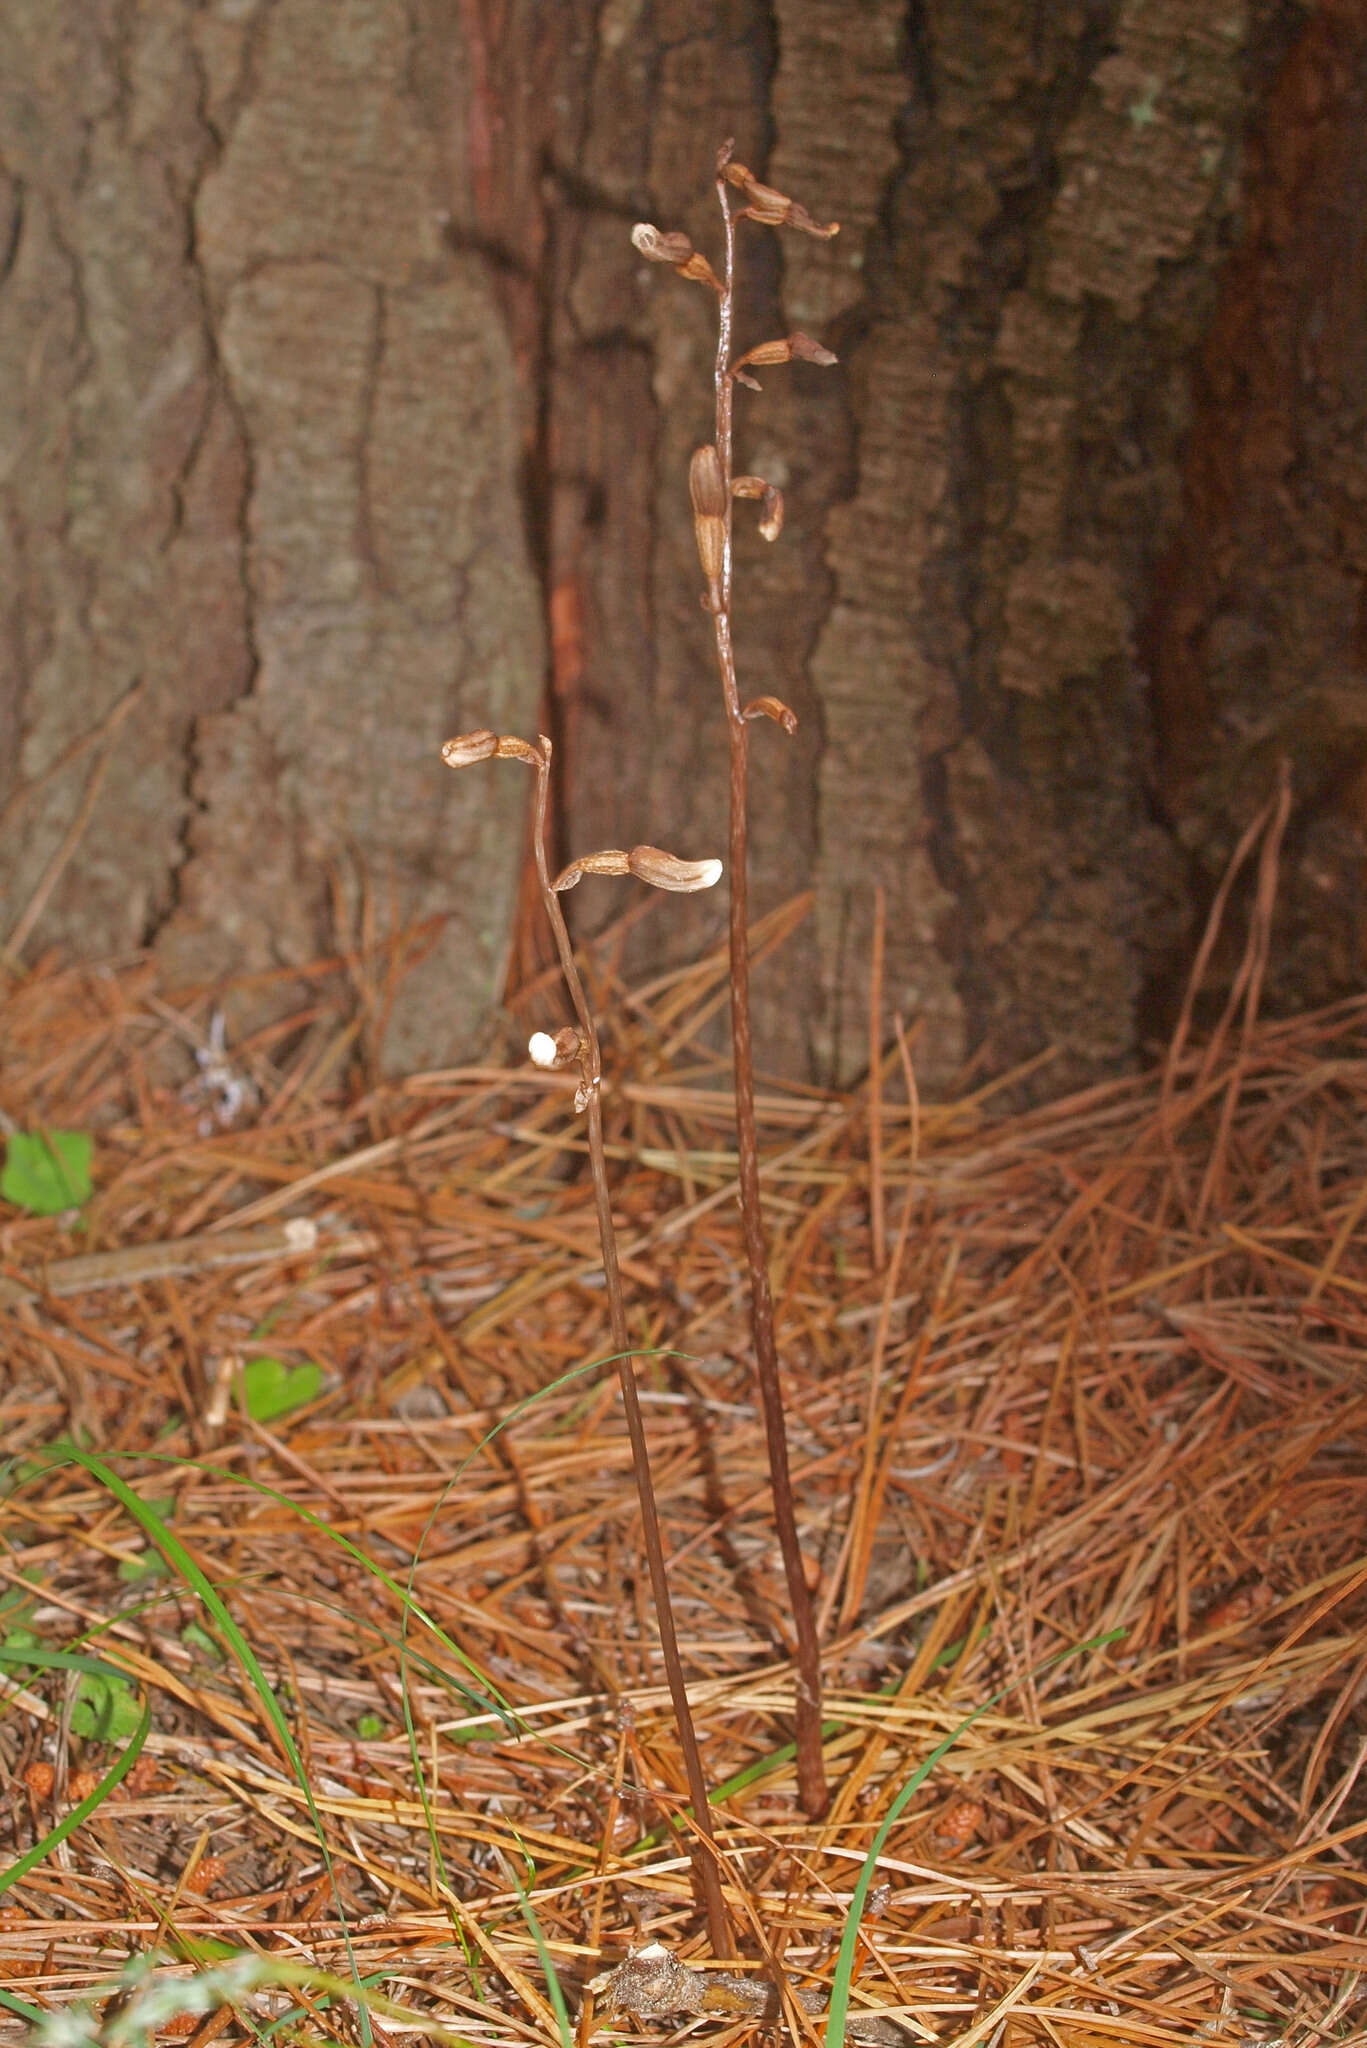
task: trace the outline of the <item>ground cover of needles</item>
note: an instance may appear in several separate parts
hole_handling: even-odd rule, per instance
[[[989,1087],[917,1107],[892,1049],[881,1104],[760,1083],[766,1194],[794,1470],[825,1649],[829,1816],[810,1823],[793,1799],[784,1603],[750,1368],[727,1071],[705,1040],[727,986],[721,956],[634,994],[615,986],[611,947],[589,961],[610,1076],[606,1108],[623,1262],[679,1621],[743,1967],[828,1984],[862,1864],[894,1799],[932,1747],[980,1710],[886,1834],[860,1930],[851,2006],[900,2013],[910,2041],[1082,2045],[1351,2041],[1367,2027],[1367,1004],[1188,1039],[1154,1071],[1019,1114]],[[219,1056],[208,992],[172,1003],[140,961],[107,970],[38,970],[0,1005],[5,1128],[93,1134],[92,1192],[73,1214],[0,1208],[0,1644],[0,2030],[92,1997],[111,2040],[128,1997],[106,1994],[132,1956],[187,1987],[161,2009],[160,2039],[533,2042],[630,2036],[588,1982],[647,1939],[706,1963],[684,1839],[683,1773],[659,1666],[572,1084],[511,1061],[382,1084],[365,1079],[371,1007],[349,1026],[323,1001]],[[192,1980],[242,1950],[278,1961],[283,1982],[195,2001]],[[369,2018],[328,1984],[366,1983]]]

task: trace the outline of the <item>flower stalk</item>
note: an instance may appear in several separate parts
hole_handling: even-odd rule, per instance
[[[643,1538],[668,1685],[687,1778],[693,1817],[692,1864],[714,1955],[725,1959],[735,1953],[722,1889],[710,1802],[678,1645],[663,1542],[626,1315],[608,1181],[601,1104],[602,1065],[598,1034],[576,962],[559,897],[587,874],[629,875],[671,892],[692,892],[714,885],[723,870],[719,860],[689,862],[649,846],[584,855],[552,879],[545,846],[553,743],[543,735],[534,746],[516,737],[482,731],[455,737],[441,750],[449,766],[462,767],[492,758],[517,758],[533,768],[536,776],[533,849],[542,902],[553,933],[563,979],[577,1021],[554,1034],[533,1033],[528,1052],[537,1066],[579,1070],[574,1111],[587,1114],[588,1148],[613,1342],[641,1514]]]
[[[680,274],[712,286],[718,294],[714,440],[691,458],[689,482],[698,552],[706,587],[702,602],[712,619],[729,743],[729,940],[733,1063],[742,1221],[750,1287],[752,1337],[766,1436],[776,1531],[784,1567],[796,1642],[796,1767],[800,1804],[811,1818],[825,1812],[827,1796],[821,1741],[821,1670],[815,1615],[797,1532],[760,1191],[754,1093],[748,935],[748,721],[768,717],[791,735],[797,727],[796,715],[776,697],[764,696],[743,705],[739,692],[732,635],[733,514],[736,498],[759,501],[761,537],[772,542],[782,529],[782,495],[762,477],[734,474],[733,405],[736,383],[758,390],[753,368],[799,361],[828,366],[837,358],[802,332],[758,345],[733,359],[738,223],[744,219],[829,239],[839,225],[823,226],[786,194],[761,183],[735,159],[729,141],[718,154],[716,187],[723,220],[725,263],[720,280],[682,237],[665,235],[646,222],[633,231],[633,244],[647,260],[671,263]]]

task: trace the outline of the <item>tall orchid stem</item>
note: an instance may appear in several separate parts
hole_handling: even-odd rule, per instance
[[[766,1435],[776,1531],[782,1555],[796,1639],[796,1768],[800,1804],[811,1818],[825,1813],[827,1796],[821,1741],[821,1676],[818,1634],[797,1533],[761,1203],[754,1097],[748,937],[748,730],[738,690],[731,630],[733,510],[733,379],[731,370],[737,226],[725,180],[716,181],[725,228],[725,271],[721,290],[715,376],[715,434],[725,496],[725,536],[719,589],[711,605],[730,746],[729,807],[729,938],[732,1039],[741,1210],[750,1284],[752,1334]]]
[[[713,1954],[720,1959],[733,1956],[734,1947],[720,1880],[720,1862],[712,1826],[712,1812],[679,1651],[661,1532],[626,1317],[608,1183],[602,1120],[600,1046],[557,893],[553,887],[545,851],[552,744],[544,735],[539,740],[533,852],[545,910],[553,932],[564,980],[578,1023],[582,1046],[580,1069],[586,1101],[589,1154],[614,1348],[637,1486],[644,1540],[664,1664],[692,1802],[694,1830],[690,1850],[695,1880],[703,1902]]]

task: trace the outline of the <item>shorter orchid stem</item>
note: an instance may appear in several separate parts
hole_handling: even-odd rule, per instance
[[[663,1543],[625,1311],[606,1164],[601,1107],[601,1062],[598,1038],[557,894],[552,885],[545,848],[551,741],[540,738],[533,848],[540,888],[582,1040],[581,1074],[586,1101],[589,1153],[613,1341],[641,1513],[643,1537],[668,1684],[687,1777],[693,1813],[692,1865],[706,1916],[713,1954],[721,1960],[735,1954],[720,1878],[720,1862],[712,1826],[712,1813],[678,1645]]]

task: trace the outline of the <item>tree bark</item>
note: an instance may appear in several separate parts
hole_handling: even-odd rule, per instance
[[[1367,770],[1359,342],[1365,331],[1361,136],[1367,30],[1342,0],[1306,12],[1281,0],[1095,0],[1059,8],[950,0],[563,0],[10,0],[0,24],[0,370],[13,405],[0,478],[0,715],[13,803],[0,821],[5,931],[94,955],[151,938],[175,978],[300,965],[328,944],[441,913],[449,922],[392,1007],[386,1054],[400,1068],[471,1049],[490,1025],[525,838],[518,791],[444,774],[437,746],[462,725],[553,732],[562,852],[654,840],[700,856],[724,845],[726,753],[686,494],[690,451],[709,434],[710,294],[638,259],[628,233],[640,217],[716,248],[712,162],[725,135],[746,163],[843,229],[832,244],[747,227],[742,345],[802,327],[840,352],[840,368],[776,367],[738,402],[738,461],[784,488],[788,523],[773,548],[740,519],[735,639],[742,692],[791,702],[801,730],[754,734],[753,907],[811,889],[815,913],[754,984],[760,1066],[848,1081],[864,1064],[874,886],[887,899],[886,1002],[915,1028],[927,1088],[1050,1053],[1040,1089],[1116,1070],[1160,1032],[1223,858],[1289,749],[1298,787],[1273,984],[1282,1002],[1330,995],[1361,980]],[[654,908],[631,935],[628,971],[654,971],[719,941],[725,906],[694,897]],[[139,681],[139,700],[107,744],[61,761]],[[80,840],[36,919],[25,919],[76,822]],[[585,925],[621,910],[586,885],[570,906]],[[380,1011],[384,968],[361,972]]]
[[[534,724],[542,677],[541,611],[517,501],[521,402],[485,259],[452,247],[455,116],[437,87],[458,55],[454,22],[422,20],[399,0],[291,0],[201,8],[182,0],[9,0],[0,51],[10,254],[0,298],[0,360],[23,405],[5,481],[6,709],[15,745],[13,788],[35,778],[133,682],[144,691],[117,740],[80,845],[52,894],[38,936],[94,956],[152,938],[173,981],[302,965],[327,949],[439,914],[447,921],[390,1016],[384,1052],[398,1068],[436,1059],[485,1026],[505,946],[521,830],[518,797],[449,776],[438,747],[461,724]],[[36,789],[7,833],[5,910],[12,930],[78,807],[92,763],[84,758]],[[385,962],[356,969],[374,1008],[384,1007]]]
[[[1221,272],[1217,305],[1197,358],[1180,525],[1156,569],[1143,649],[1152,673],[1165,813],[1189,856],[1198,906],[1209,899],[1242,828],[1270,789],[1279,756],[1290,760],[1297,803],[1286,844],[1269,974],[1269,998],[1282,1007],[1328,1001],[1361,986],[1367,952],[1367,231],[1367,19],[1356,6],[1318,8],[1279,62],[1249,137],[1239,238]],[[1218,978],[1227,981],[1235,963],[1237,928],[1225,947]]]
[[[756,982],[757,1045],[769,1065],[846,1080],[863,1066],[874,889],[888,902],[887,1002],[918,1027],[917,1060],[927,1086],[948,1086],[971,1053],[990,1072],[1051,1052],[1040,1086],[1051,1090],[1128,1064],[1166,1021],[1156,1003],[1183,971],[1207,893],[1189,858],[1181,798],[1168,799],[1148,667],[1158,567],[1180,530],[1196,364],[1239,224],[1243,137],[1302,22],[1290,9],[1142,0],[1044,12],[997,0],[977,5],[740,0],[722,11],[680,5],[585,8],[539,60],[548,88],[505,158],[550,164],[524,233],[527,187],[491,181],[487,217],[540,281],[545,561],[554,619],[555,702],[574,843],[628,843],[645,832],[701,853],[721,844],[724,766],[684,481],[690,450],[707,435],[708,294],[634,258],[624,232],[635,215],[715,249],[711,152],[729,132],[741,157],[843,230],[832,244],[753,230],[746,342],[804,327],[841,351],[841,370],[777,369],[739,403],[740,466],[771,476],[789,495],[785,536],[769,551],[744,526],[737,578],[737,652],[745,694],[774,691],[801,714],[798,741],[756,736],[755,906],[812,887],[816,916]],[[714,939],[716,908],[696,902],[638,935],[636,965],[653,969]]]

